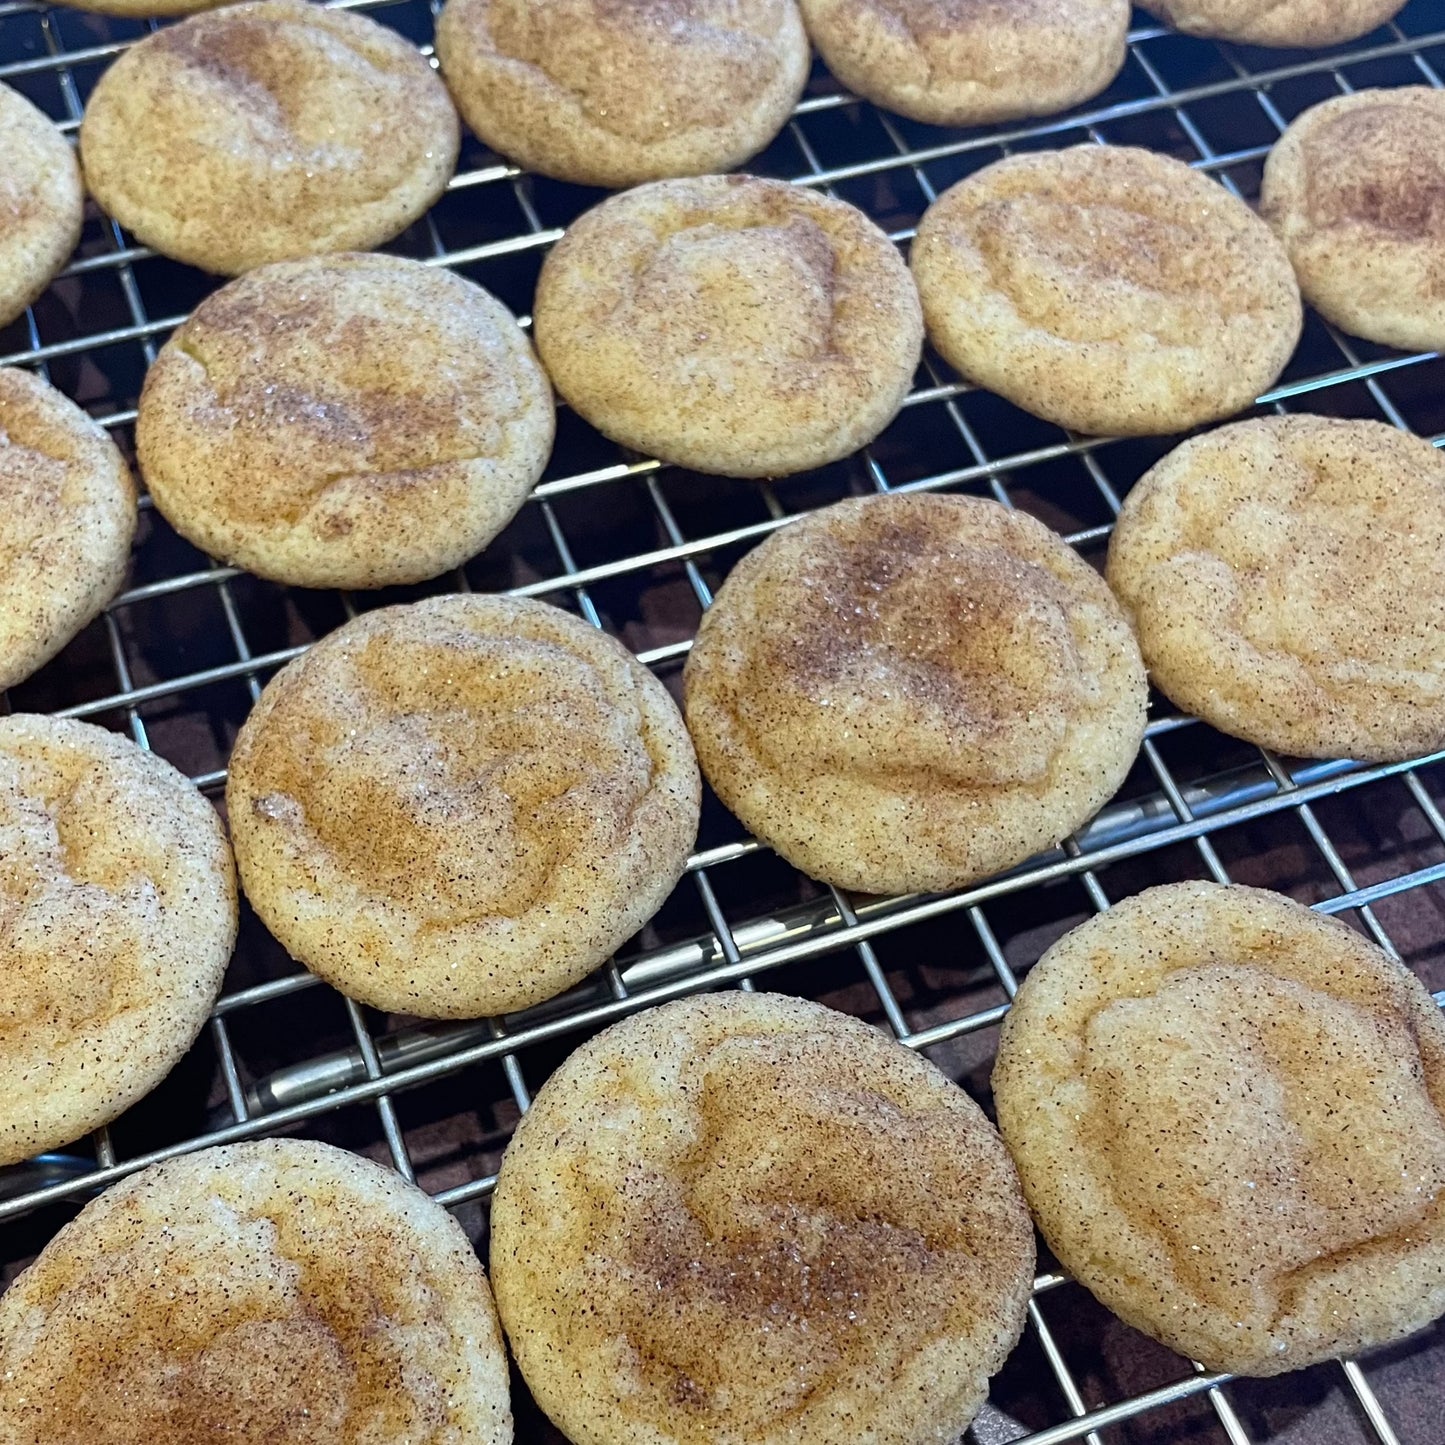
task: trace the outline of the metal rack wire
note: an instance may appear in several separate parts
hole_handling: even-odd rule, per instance
[[[1291,762],[1223,738],[1157,700],[1141,758],[1119,798],[1078,837],[1010,874],[946,896],[856,900],[798,877],[710,802],[690,871],[658,919],[591,983],[514,1019],[446,1026],[383,1018],[346,1000],[295,967],[250,919],[207,1033],[162,1088],[84,1148],[0,1173],[0,1284],[15,1273],[89,1192],[150,1162],[198,1147],[296,1128],[377,1155],[451,1207],[478,1241],[505,1137],[550,1067],[602,1024],[698,987],[764,985],[814,996],[880,1023],[985,1099],[994,1032],[1023,971],[1066,928],[1145,885],[1187,875],[1268,884],[1352,921],[1436,987],[1445,986],[1445,755],[1394,766]],[[864,454],[822,472],[769,485],[702,478],[620,452],[564,411],[552,466],[522,515],[483,556],[435,584],[368,597],[288,592],[213,563],[181,541],[146,504],[131,584],[52,666],[10,693],[8,706],[90,719],[127,730],[218,797],[231,738],[269,675],[356,609],[461,587],[545,597],[618,634],[671,685],[714,586],[746,548],[803,511],[856,492],[916,489],[968,491],[1031,510],[1096,559],[1128,487],[1170,444],[1070,437],[964,385],[930,356],[898,421]],[[1146,144],[1193,162],[1251,198],[1268,148],[1294,114],[1327,96],[1368,85],[1443,84],[1445,2],[1414,0],[1394,24],[1332,52],[1264,52],[1181,38],[1137,14],[1125,71],[1104,97],[1064,117],[988,131],[944,131],[894,118],[844,95],[820,68],[787,130],[751,169],[825,189],[863,207],[901,243],[938,190],[1007,151],[1095,140]],[[980,1441],[1342,1440],[1437,1440],[1445,1338],[1438,1330],[1362,1366],[1321,1367],[1274,1387],[1207,1374],[1133,1335],[1047,1264],[1030,1305],[1028,1333],[973,1432]],[[0,335],[0,363],[35,367],[92,410],[128,448],[140,379],[158,344],[216,282],[154,255],[93,212],[78,256],[37,306]],[[389,249],[460,269],[525,315],[542,253],[597,194],[524,175],[468,140],[458,174],[433,212]],[[1371,417],[1445,440],[1445,360],[1354,343],[1312,317],[1294,364],[1260,407]],[[0,0],[0,74],[73,132],[98,73],[145,25]],[[434,18],[426,0],[344,0],[428,46]],[[520,1400],[519,1439],[556,1438]]]

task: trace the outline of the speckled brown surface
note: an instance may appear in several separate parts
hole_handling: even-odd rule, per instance
[[[1149,751],[1100,820],[1079,836],[1080,858],[1057,851],[962,893],[885,902],[853,898],[859,921],[839,921],[833,896],[746,839],[738,822],[706,794],[697,863],[653,921],[582,991],[505,1021],[505,1040],[444,1030],[434,1079],[401,1073],[386,1097],[399,1131],[390,1136],[358,1052],[358,1037],[375,1039],[386,1069],[416,1021],[358,1010],[294,965],[243,904],[243,938],[227,979],[222,1013],[160,1087],[102,1134],[68,1151],[75,1169],[115,1156],[122,1171],[151,1149],[192,1147],[216,1128],[301,1132],[416,1169],[486,1255],[486,1194],[522,1104],[609,1010],[635,1006],[642,992],[724,972],[720,939],[735,938],[758,985],[824,1001],[901,1035],[988,1106],[988,1074],[1007,990],[1066,928],[1152,884],[1222,870],[1388,932],[1410,968],[1434,988],[1445,984],[1445,842],[1429,810],[1445,800],[1445,766],[1429,760],[1403,770],[1275,759],[1184,717],[1154,696]],[[1073,438],[960,381],[930,350],[907,405],[867,450],[830,467],[762,486],[654,463],[612,444],[563,407],[556,452],[541,486],[495,544],[460,571],[422,586],[350,597],[285,588],[216,568],[145,506],[126,593],[54,662],[8,694],[13,709],[77,709],[115,729],[135,730],[218,799],[232,738],[262,685],[291,654],[362,610],[446,591],[523,589],[595,617],[674,689],[705,598],[780,520],[885,486],[1008,498],[1100,564],[1116,501],[1174,442]],[[1127,64],[1105,94],[1071,115],[974,132],[925,127],[846,98],[821,65],[794,120],[752,165],[783,179],[828,173],[838,193],[902,239],[937,193],[1003,153],[1096,140],[1153,146],[1256,196],[1263,157],[1284,122],[1345,87],[1412,85],[1445,64],[1445,4],[1412,0],[1393,27],[1343,51],[1284,55],[1186,38],[1135,12]],[[1129,1417],[1101,1432],[1112,1445],[1379,1445],[1348,1376],[1332,1364],[1159,1405],[1143,1392],[1193,1388],[1190,1364],[1127,1326],[1074,1283],[1040,1292],[1037,1317],[995,1381],[972,1438],[989,1445],[1068,1428],[1071,1381],[1084,1408],[1111,1406]],[[127,453],[146,351],[217,282],[136,246],[91,208],[77,267],[0,336],[3,354],[30,365],[41,354],[56,386],[104,420]],[[551,236],[598,202],[597,193],[527,175],[467,138],[457,184],[390,251],[446,261],[525,317]],[[1396,355],[1339,335],[1312,315],[1280,389],[1284,408],[1401,422],[1426,437],[1445,433],[1445,357]],[[72,80],[81,103],[130,25],[22,2],[0,14],[0,55],[10,81],[65,126]],[[1403,1445],[1437,1445],[1445,1338],[1440,1326],[1360,1357],[1362,1376]],[[0,1198],[0,1281],[9,1281],[78,1206]],[[434,27],[426,0],[362,0],[364,11],[424,46]],[[275,1113],[282,1092],[324,1060],[349,1068],[344,1088]],[[520,1441],[561,1442],[514,1376]],[[224,1068],[230,1059],[254,1102],[240,1126]],[[1203,837],[1192,839],[1160,787],[1172,779]],[[0,1194],[34,1188],[36,1176],[5,1169]],[[620,979],[632,1001],[612,1003]]]
[[[0,195],[0,327],[9,323],[37,297],[72,254],[81,233],[83,191],[80,172],[71,149],[48,117],[10,87],[0,84]]]
[[[262,267],[211,295],[170,339],[147,374],[136,428],[141,473],[153,499],[178,531],[211,554],[281,582],[310,587],[376,587],[426,580],[476,555],[519,510],[550,455],[555,425],[551,389],[514,317],[488,293],[448,270],[390,256],[351,254]]]
[[[1146,687],[1137,645],[1117,604],[1094,572],[1046,528],[989,500],[917,495],[842,502],[781,531],[737,565],[704,619],[685,671],[686,716],[708,781],[748,828],[811,876],[871,893],[945,889],[1010,867],[1079,827],[1117,789],[1138,751],[1145,720]]]
[[[1335,45],[1367,34],[1403,9],[1403,0],[1147,0],[1143,7],[1187,33],[1260,45],[1291,47]]]
[[[196,1445],[202,1441],[306,1441],[308,1445],[509,1445],[512,1435],[505,1357],[487,1280],[465,1236],[446,1212],[394,1173],[325,1145],[278,1139],[206,1151],[137,1175],[90,1205],[0,1299],[0,1445]]]
[[[437,21],[437,52],[444,76],[468,125],[498,152],[540,174],[584,184],[619,188],[666,177],[726,171],[753,157],[782,130],[806,81],[812,57],[795,0],[449,0]]]
[[[1238,736],[1295,756],[1402,759],[1445,747],[1445,585],[1438,568],[1445,545],[1445,461],[1432,446],[1379,423],[1292,415],[1227,426],[1185,443],[1151,470],[1130,493],[1110,542],[1108,580],[1134,618],[1151,678],[1177,705]]]
[[[700,786],[695,759],[677,710],[658,681],[612,640],[558,609],[536,601],[474,596],[441,598],[367,614],[335,632],[273,679],[239,736],[231,757],[227,801],[241,876],[249,901],[295,957],[351,995],[376,1006],[431,1017],[475,1017],[509,1012],[551,997],[590,972],[654,913],[677,883],[695,839]]]
[[[155,1087],[186,1053],[205,1022],[220,986],[236,935],[236,886],[230,849],[214,809],[175,768],[105,729],[43,716],[0,716],[0,1163],[12,1163],[71,1141],[107,1123]]]
[[[1275,381],[1294,349],[1301,328],[1301,299],[1283,247],[1250,209],[1207,176],[1164,155],[1134,147],[1076,146],[1062,150],[1010,157],[975,174],[940,196],[921,220],[910,256],[932,342],[960,373],[1041,417],[1088,434],[1155,434],[1182,430],[1240,412]]]
[[[942,125],[978,125],[1061,111],[1104,90],[1124,63],[1131,8],[1127,0],[801,0],[807,31],[828,66],[852,91],[905,116]]]
[[[616,1025],[570,1058],[539,1093],[507,1151],[493,1206],[491,1260],[499,1307],[514,1353],[534,1395],[576,1445],[821,1445],[860,1438],[881,1445],[951,1445],[981,1404],[987,1382],[1020,1335],[1033,1267],[1032,1233],[1014,1172],[996,1135],[973,1103],[930,1065],[843,1015],[780,995],[736,993],[674,1003]]]
[[[254,0],[191,17],[128,48],[105,74],[88,102],[79,140],[87,185],[105,210],[155,249],[213,272],[233,275],[271,261],[378,245],[404,230],[437,199],[454,169],[459,145],[459,123],[443,84],[412,45],[367,17],[296,0]]]
[[[1261,212],[1284,241],[1306,300],[1330,320],[1352,334],[1405,349],[1445,347],[1445,297],[1440,258],[1445,242],[1445,94],[1427,86],[1366,90],[1312,107],[1293,123],[1269,155],[1261,192]]]
[[[915,288],[893,244],[863,213],[838,200],[775,181],[732,175],[653,183],[611,199],[579,218],[548,256],[539,278],[534,311],[537,348],[560,395],[603,432],[628,446],[707,472],[750,477],[777,476],[825,465],[853,452],[876,436],[896,414],[919,362],[923,324]]]
[[[1400,965],[1345,926],[1270,892],[1182,882],[1136,895],[1056,943],[1028,976],[1003,1026],[993,1081],[1000,1123],[1040,1228],[1065,1267],[1121,1317],[1210,1368],[1267,1376],[1382,1344],[1415,1332],[1445,1312],[1445,1027],[1430,994]]]
[[[127,464],[108,434],[71,400],[28,371],[0,367],[0,690],[22,681],[61,650],[111,600],[125,574],[137,520],[137,490]]]

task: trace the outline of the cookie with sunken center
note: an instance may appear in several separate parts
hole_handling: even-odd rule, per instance
[[[1139,148],[1088,145],[1006,158],[961,181],[933,202],[920,223],[910,256],[931,340],[941,355],[966,378],[1056,425],[1091,435],[1171,433],[1229,416],[1250,406],[1277,379],[1295,348],[1303,321],[1298,287],[1285,250],[1259,216],[1215,181],[1175,159]]]
[[[52,658],[105,607],[123,580],[137,523],[137,492],[128,466],[106,431],[64,395],[25,369],[0,367],[0,581],[0,690],[16,685]]]
[[[1145,0],[1141,7],[1187,34],[1271,47],[1308,48],[1338,45],[1361,37],[1392,19],[1404,6],[1404,0]]]
[[[719,797],[755,835],[808,875],[842,887],[876,894],[945,890],[1016,865],[1083,825],[1123,783],[1142,740],[1147,696],[1144,668],[1127,620],[1098,574],[1043,523],[989,500],[919,493],[844,501],[788,525],[737,564],[705,615],[685,669],[685,713],[704,773]]]
[[[956,1441],[982,1404],[988,1383],[1020,1337],[1034,1270],[1033,1235],[1013,1170],[996,1135],[973,1100],[929,1063],[862,1023],[816,1004],[774,994],[729,993],[671,1003],[619,1023],[584,1045],[547,1080],[507,1148],[492,1205],[491,1264],[499,1311],[520,1369],[538,1403],[575,1445],[829,1445],[848,1439],[895,1445]]]
[[[1152,680],[1172,701],[1223,731],[1288,755],[1393,761],[1445,747],[1445,594],[1437,562],[1445,542],[1445,461],[1429,443],[1380,423],[1300,415],[1242,422],[1190,440],[1165,457],[1129,493],[1111,540],[1107,579],[1132,617]]]
[[[1063,1267],[1127,1322],[1211,1370],[1270,1376],[1398,1340],[1445,1313],[1445,1026],[1431,995],[1407,969],[1348,927],[1277,894],[1191,881],[1155,888],[1121,902],[1059,940],[1028,974],[1003,1025],[993,1083],[1000,1125],[1039,1227]]]
[[[0,83],[0,154],[5,160],[0,172],[0,326],[7,325],[40,295],[70,258],[80,237],[83,217],[84,191],[80,170],[71,146],[49,118],[16,91]]]
[[[491,294],[447,269],[387,255],[342,254],[261,267],[210,295],[168,341],[145,377],[135,434],[142,473],[159,510],[183,536],[212,555],[275,581],[309,587],[372,588],[421,581],[456,567],[485,547],[520,509],[547,462],[555,428],[550,386],[513,316]]]
[[[302,1440],[312,1445],[511,1445],[507,1360],[485,1274],[466,1236],[445,1210],[391,1171],[335,1147],[303,1140],[273,1139],[209,1149],[153,1166],[110,1188],[60,1231],[0,1300],[0,1445],[135,1445],[187,1445],[220,1438],[246,1445]]]
[[[0,1165],[72,1142],[115,1118],[160,1083],[196,1040],[219,990],[238,926],[232,855],[216,812],[187,779],[162,759],[101,728],[71,720],[17,713],[0,719]]]
[[[947,126],[969,126],[1055,113],[1093,97],[1108,87],[1124,63],[1131,7],[1128,0],[800,0],[809,35],[830,70],[851,91],[883,107],[916,120]]]
[[[487,145],[532,171],[581,184],[619,188],[664,178],[730,170],[765,148],[787,122],[809,76],[811,54],[796,0],[448,0],[437,22],[436,49],[442,73],[466,122]]]
[[[1302,113],[1286,131],[1267,159],[1261,193],[1261,212],[1285,245],[1306,301],[1343,331],[1402,349],[1427,350],[1445,346],[1445,307],[1439,262],[1445,240],[1445,96],[1424,86],[1369,90],[1327,101]]]
[[[102,208],[146,244],[171,258],[230,276],[272,261],[378,246],[403,231],[438,199],[453,171],[459,147],[459,122],[444,85],[412,43],[364,15],[298,0],[254,0],[198,14],[148,36],[122,53],[91,93],[81,127],[80,146],[87,184]]]
[[[891,242],[860,210],[802,187],[738,174],[656,182],[609,199],[574,222],[542,267],[534,308],[534,336],[544,365],[562,397],[603,434],[635,450],[703,472],[743,477],[771,477],[815,468],[847,456],[871,440],[897,415],[922,353],[922,320],[914,284]]]
[[[254,909],[293,957],[345,993],[381,1009],[430,1017],[475,1017],[510,1012],[551,997],[584,978],[656,913],[685,869],[698,824],[701,780],[682,719],[662,684],[618,642],[562,610],[531,600],[456,594],[362,614],[321,641],[273,678],[236,739],[226,798],[242,882]]]

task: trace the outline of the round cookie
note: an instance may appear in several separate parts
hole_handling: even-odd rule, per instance
[[[560,394],[596,429],[625,446],[698,471],[743,477],[777,476],[822,466],[848,455],[873,439],[897,415],[921,356],[922,321],[916,292],[892,243],[860,211],[844,203],[786,183],[734,175],[658,182],[607,200],[572,225],[542,267],[534,307],[534,333],[540,356]]]
[[[846,1439],[900,1445],[958,1440],[1022,1330],[1034,1266],[1033,1235],[1013,1170],[997,1136],[973,1101],[930,1064],[860,1022],[816,1004],[773,994],[732,993],[677,1001],[618,1023],[576,1051],[542,1087],[504,1155],[492,1209],[491,1266],[498,1307],[519,1368],[540,1405],[575,1445],[830,1445]]]
[[[52,658],[103,609],[122,582],[137,521],[137,491],[125,461],[105,430],[65,396],[26,370],[0,367],[0,609],[0,691],[16,685]]]
[[[1322,47],[1344,43],[1366,34],[1393,18],[1404,6],[1405,0],[1141,0],[1141,7],[1184,33],[1257,45],[1277,47]]]
[[[276,1139],[210,1149],[155,1165],[110,1188],[66,1226],[0,1300],[0,1378],[13,1381],[0,1396],[0,1444],[185,1445],[224,1439],[243,1445],[304,1440],[310,1445],[511,1444],[507,1359],[486,1277],[466,1236],[444,1209],[391,1171],[337,1148],[309,1141]]]
[[[89,724],[18,713],[0,719],[0,1165],[70,1142],[110,1121],[156,1086],[188,1050],[208,1016],[229,959],[238,922],[232,857],[215,810],[178,771],[126,739]]]
[[[459,147],[459,123],[444,86],[415,47],[395,32],[359,14],[299,0],[255,0],[200,14],[148,36],[122,54],[99,80],[86,107],[79,139],[87,183],[100,206],[144,243],[175,259],[221,274],[237,274],[268,262],[379,245],[403,231],[439,197],[453,171]]]
[[[70,145],[48,117],[12,88],[0,83],[0,266],[0,326],[7,325],[41,294],[72,254],[81,234],[84,198],[80,169]]]
[[[310,587],[371,588],[425,580],[458,565],[482,549],[518,511],[547,462],[555,429],[551,390],[512,314],[487,292],[446,269],[390,256],[351,254],[275,264],[250,273],[209,296],[164,347],[144,381],[136,432],[140,468],[158,508],[181,534],[212,555],[279,582]]]
[[[885,108],[920,121],[949,126],[970,126],[1056,113],[1106,90],[1124,64],[1131,0],[974,0],[960,7],[956,0],[800,0],[809,35],[832,73],[853,92]]]
[[[1437,274],[1445,241],[1445,94],[1423,86],[1364,91],[1325,102],[1303,113],[1286,131],[1265,163],[1260,212],[1279,235],[1295,269],[1304,298],[1328,320],[1352,334],[1406,350],[1445,348],[1445,298]]]
[[[618,188],[667,177],[730,170],[767,146],[787,122],[811,71],[811,54],[795,0],[525,0],[448,0],[437,22],[436,51],[441,70],[468,125],[487,145],[535,172],[580,184]]]
[[[944,890],[1013,867],[1083,825],[1123,783],[1143,738],[1147,693],[1143,664],[1124,615],[1099,576],[1044,524],[990,500],[919,493],[845,501],[789,524],[737,564],[704,618],[685,670],[686,717],[705,775],[720,798],[754,834],[809,876],[870,894]]]
[[[1398,1339],[1445,1313],[1445,1026],[1429,993],[1405,968],[1345,926],[1274,893],[1205,883],[1160,886],[1116,905],[1056,942],[1029,974],[1004,1022],[993,1080],[999,1121],[1039,1227],[1062,1265],[1122,1319],[1210,1369],[1269,1376]]]
[[[1445,748],[1445,588],[1438,565],[1445,546],[1445,460],[1430,444],[1379,423],[1291,415],[1242,422],[1190,440],[1159,462],[1129,493],[1111,541],[1107,580],[1132,616],[1153,682],[1178,705],[1222,731],[1294,756],[1397,760]]]
[[[683,722],[662,684],[615,640],[555,607],[528,600],[462,594],[374,611],[347,623],[277,674],[242,728],[231,759],[227,803],[243,887],[260,917],[296,959],[344,992],[378,1008],[430,1017],[474,1017],[514,1011],[557,994],[593,970],[656,913],[685,869],[697,826],[701,783]]]
[[[1303,324],[1300,296],[1287,256],[1264,222],[1217,183],[1173,158],[1137,148],[1085,145],[1060,151],[1023,154],[992,164],[943,193],[924,214],[910,257],[931,339],[942,356],[967,379],[1060,426],[1090,435],[1160,434],[1183,430],[1244,410],[1276,380],[1292,353]]]

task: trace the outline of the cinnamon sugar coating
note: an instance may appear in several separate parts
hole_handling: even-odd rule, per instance
[[[400,35],[363,15],[299,0],[253,0],[196,15],[128,47],[100,79],[87,104],[79,138],[87,185],[101,206],[140,240],[172,258],[231,276],[272,261],[376,246],[399,234],[439,198],[456,164],[460,126],[444,86],[418,51]]]
[[[0,627],[0,690],[13,686],[45,664],[106,606],[123,579],[137,522],[137,490],[125,461],[105,430],[65,396],[26,370],[0,367]]]
[[[245,1445],[304,1440],[313,1445],[510,1445],[512,1435],[506,1358],[486,1277],[465,1235],[446,1211],[392,1172],[337,1148],[307,1141],[274,1139],[209,1149],[151,1167],[107,1190],[59,1233],[0,1300],[0,1445],[186,1445],[223,1440]]]
[[[1146,474],[1127,497],[1111,542],[1107,579],[1133,618],[1152,679],[1176,704],[1226,732],[1291,755],[1387,761],[1430,752],[1445,744],[1445,586],[1440,581],[1439,558],[1445,545],[1445,460],[1430,444],[1383,424],[1301,415],[1258,419],[1225,427],[1184,443]]]
[[[1128,0],[801,0],[807,31],[831,71],[852,91],[883,107],[921,121],[950,126],[980,125],[1062,111],[1101,92],[1113,81],[1124,61],[1131,8]]]
[[[458,566],[483,548],[522,506],[550,454],[555,421],[550,387],[515,319],[490,293],[448,270],[387,255],[344,254],[262,267],[211,294],[169,340],[146,376],[136,425],[142,473],[159,509],[179,532],[210,554],[282,583],[316,587],[369,588],[421,581]]]
[[[697,830],[700,781],[684,725],[664,687],[616,641],[554,607],[528,600],[455,594],[363,614],[328,636],[274,678],[239,734],[231,761],[227,800],[243,886],[258,914],[294,957],[344,992],[379,1008],[431,1017],[473,1017],[509,1012],[550,997],[582,979],[656,912],[684,870]]]
[[[0,266],[0,326],[7,325],[38,297],[71,256],[80,237],[83,217],[84,193],[79,167],[72,149],[50,118],[11,88],[0,83]]]
[[[534,308],[536,344],[557,390],[587,421],[624,446],[705,472],[752,477],[777,476],[821,466],[858,450],[893,420],[908,390],[921,353],[922,323],[916,291],[888,237],[854,207],[787,183],[734,175],[658,182],[609,199],[574,222],[543,265]]]
[[[219,988],[235,937],[238,909],[232,855],[215,810],[176,769],[117,734],[71,720],[17,713],[0,719],[0,1164],[12,1163],[79,1138],[113,1119],[157,1085],[186,1052],[203,1026]]]
[[[944,358],[968,379],[1063,427],[1092,435],[1169,433],[1224,417],[1246,408],[1277,379],[1294,349],[1303,322],[1298,288],[1284,250],[1261,219],[1217,182],[1170,157],[1137,148],[1083,144],[1066,150],[1018,155],[988,166],[945,192],[923,215],[910,257],[931,339]]]
[[[1210,1369],[1268,1376],[1399,1339],[1445,1313],[1445,1025],[1430,994],[1407,970],[1346,926],[1271,892],[1193,882],[1156,887],[1116,905],[1055,943],[1028,975],[1003,1026],[994,1081],[1000,1128],[1020,1171],[1034,1217],[1062,1265],[1126,1321]]]
[[[1100,577],[1044,524],[989,500],[918,494],[845,501],[791,523],[738,563],[705,616],[685,671],[686,715],[704,772],[721,799],[759,837],[813,878],[872,893],[944,890],[1015,865],[1085,823],[1120,786],[1141,744],[1147,700],[1143,666],[1126,620]]]
[[[436,51],[444,76],[468,125],[486,144],[530,170],[582,184],[620,188],[667,177],[729,170],[763,149],[785,125],[808,77],[812,57],[795,0],[449,0],[437,23]]]
[[[929,1064],[861,1023],[815,1004],[774,994],[729,993],[670,1003],[619,1023],[576,1051],[540,1090],[504,1156],[493,1206],[491,1263],[499,1310],[519,1366],[537,1400],[575,1445],[825,1445],[848,1439],[884,1445],[948,1445],[959,1438],[1022,1329],[1034,1265],[1032,1232],[1013,1171],[994,1131],[971,1099]]]
[[[1140,0],[1143,8],[1185,33],[1265,46],[1286,47],[1320,47],[1341,44],[1364,35],[1391,19],[1403,8],[1404,0]]]
[[[1305,299],[1329,320],[1350,333],[1404,349],[1434,349],[1445,345],[1445,150],[1445,96],[1424,86],[1362,91],[1314,106],[1295,120],[1269,155],[1261,193],[1261,212],[1279,236],[1289,254]]]

